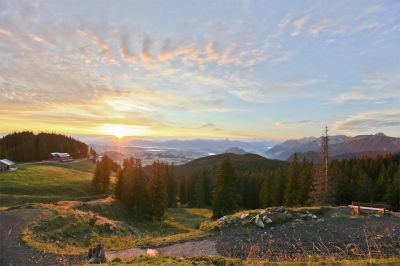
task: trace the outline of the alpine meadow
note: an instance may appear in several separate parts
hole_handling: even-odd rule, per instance
[[[62,0],[0,0],[0,266],[39,265],[224,265],[400,265],[400,1],[236,0],[205,1],[159,0]]]

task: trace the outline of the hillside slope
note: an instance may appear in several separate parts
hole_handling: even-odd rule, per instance
[[[182,176],[187,175],[191,173],[198,172],[204,170],[208,172],[214,172],[217,170],[221,160],[226,156],[229,156],[237,172],[252,172],[271,171],[288,164],[284,161],[268,159],[259,155],[249,153],[241,155],[229,153],[226,154],[222,154],[204,157],[193,160],[191,162],[181,165],[176,166],[176,172],[178,176]]]

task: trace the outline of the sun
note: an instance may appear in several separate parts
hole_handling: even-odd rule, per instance
[[[137,136],[146,135],[147,130],[145,126],[131,125],[111,124],[104,124],[100,126],[99,131],[104,134],[109,135],[115,136],[116,138],[121,139],[128,136]]]

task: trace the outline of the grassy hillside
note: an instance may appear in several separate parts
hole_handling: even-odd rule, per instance
[[[64,254],[78,254],[86,252],[88,247],[97,243],[101,242],[109,249],[116,250],[133,247],[159,246],[208,235],[208,233],[198,229],[201,223],[210,220],[211,211],[207,209],[185,208],[173,208],[167,209],[161,221],[136,222],[131,219],[129,214],[120,203],[111,198],[107,198],[81,204],[77,202],[60,202],[56,205],[52,204],[42,204],[41,207],[49,211],[49,215],[44,219],[32,225],[23,233],[23,240],[29,245],[43,251]]]
[[[0,173],[0,207],[7,207],[26,203],[45,202],[57,200],[72,199],[91,196],[92,195],[89,189],[90,182],[92,177],[92,173],[93,165],[87,161],[81,161],[76,163],[66,164],[20,164],[18,171]]]
[[[187,175],[191,173],[200,171],[205,170],[209,172],[213,172],[217,170],[221,160],[226,156],[229,156],[237,172],[256,172],[269,171],[274,170],[282,166],[288,165],[288,163],[283,161],[278,160],[274,160],[268,159],[259,155],[253,154],[246,154],[242,155],[232,154],[221,154],[199,158],[185,164],[176,166],[176,172],[178,176]]]

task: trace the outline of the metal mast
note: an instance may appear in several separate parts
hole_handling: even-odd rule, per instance
[[[327,203],[329,196],[328,184],[329,180],[328,170],[329,166],[329,143],[328,128],[326,125],[325,130],[325,131],[321,139],[321,143],[323,159],[324,174],[325,188],[324,198],[325,203]]]

